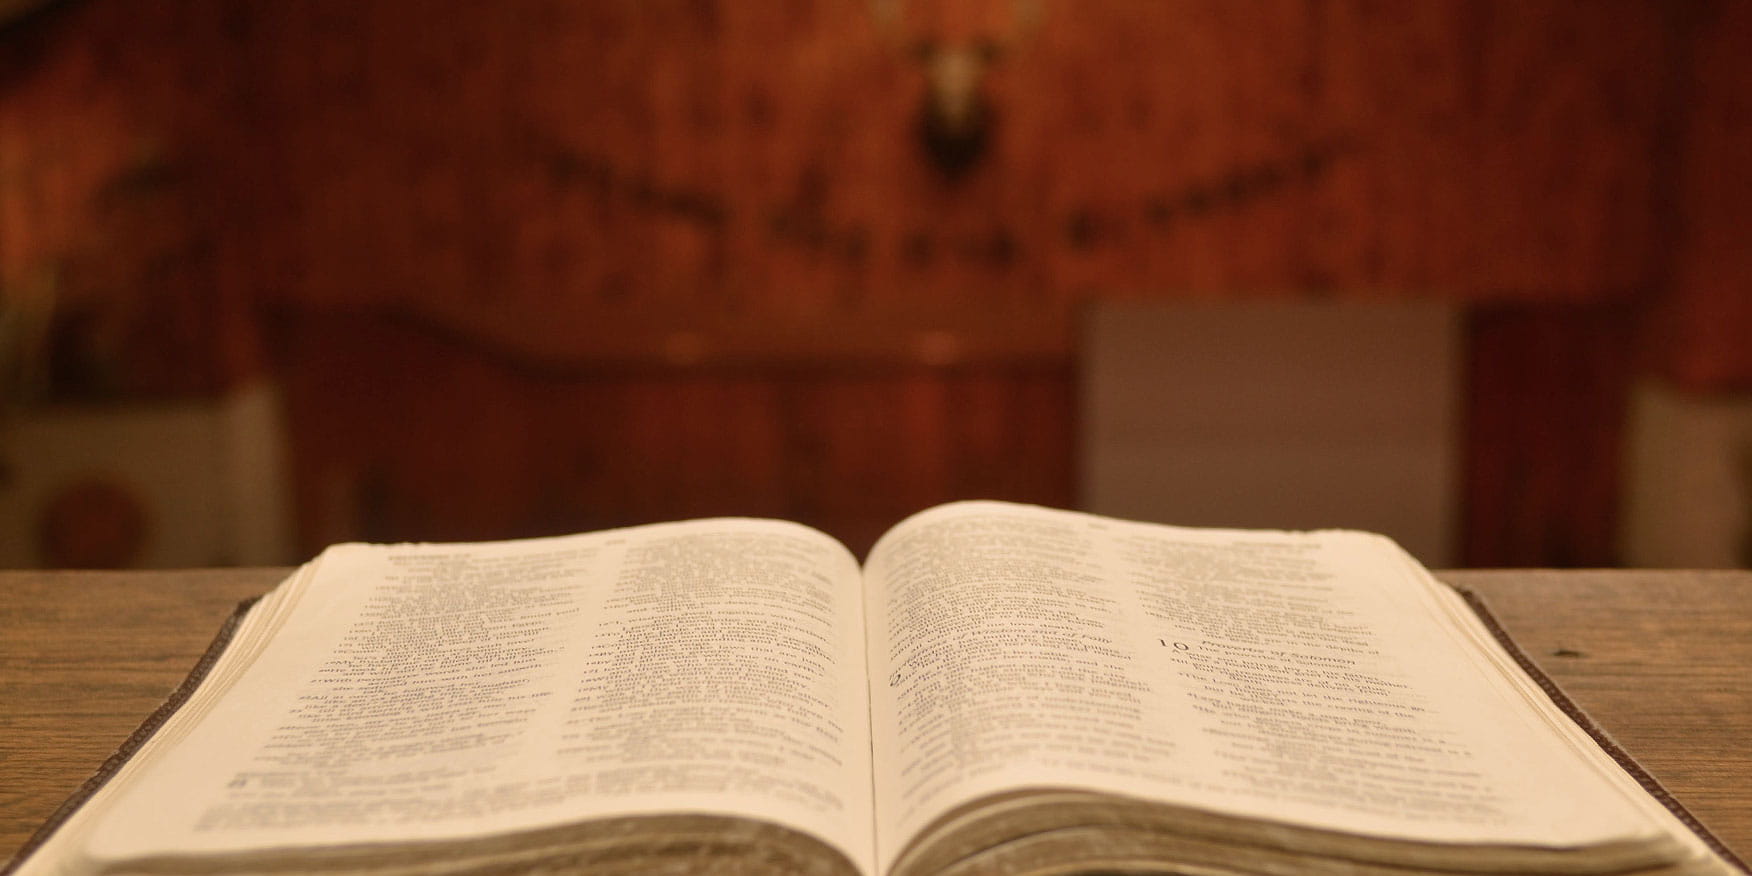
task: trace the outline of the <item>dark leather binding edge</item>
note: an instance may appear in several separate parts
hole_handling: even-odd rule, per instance
[[[1466,588],[1442,582],[1457,592],[1490,632],[1497,642],[1560,710],[1589,735],[1602,750],[1623,769],[1650,795],[1665,807],[1725,862],[1745,873],[1752,874],[1752,868],[1730,849],[1613,739],[1584,711],[1520,648],[1477,593]]]
[[[186,677],[170,695],[74,793],[58,807],[18,850],[0,871],[0,876],[14,873],[58,829],[120,770],[138,751],[185,703],[209,673],[219,657],[227,648],[244,616],[261,599],[257,596],[241,602],[223,624],[213,640]]]

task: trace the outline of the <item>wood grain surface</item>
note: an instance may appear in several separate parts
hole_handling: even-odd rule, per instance
[[[1745,856],[1752,848],[1752,706],[1752,572],[1588,571],[1471,571],[1439,573],[1443,579],[1480,593],[1527,653],[1729,846]],[[0,814],[0,850],[9,856],[166,696],[188,671],[238,601],[266,591],[287,573],[282,568],[156,572],[0,572]]]
[[[8,857],[71,794],[175,688],[206,648],[239,601],[269,591],[287,572],[278,568],[158,572],[0,572],[0,716],[0,847]]]
[[[1619,743],[1742,858],[1752,855],[1752,700],[1752,571],[1571,571],[1502,570],[1438,572],[1443,580],[1478,593],[1526,653]]]

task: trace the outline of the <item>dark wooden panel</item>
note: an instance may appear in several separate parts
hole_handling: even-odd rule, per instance
[[[1637,310],[1631,302],[1597,304],[1483,308],[1472,316],[1464,471],[1467,486],[1462,539],[1464,564],[1475,566],[1608,566],[1616,564],[1620,447],[1633,363],[1625,352],[1635,346]]]
[[[1686,115],[1678,191],[1679,232],[1669,298],[1659,326],[1663,373],[1691,389],[1752,391],[1752,244],[1752,162],[1752,63],[1748,63],[1746,47],[1752,44],[1752,2],[1721,2],[1706,7],[1714,13],[1702,19],[1686,86],[1690,110]]]
[[[1071,504],[1071,381],[1065,367],[984,365],[943,368],[901,363],[806,367],[786,363],[707,367],[571,368],[509,359],[405,321],[310,314],[285,317],[276,335],[289,390],[303,549],[311,553],[330,541],[480,539],[586,530],[684,517],[738,515],[785,517],[823,528],[862,553],[887,526],[929,505],[960,498],[999,498],[1062,506]]]

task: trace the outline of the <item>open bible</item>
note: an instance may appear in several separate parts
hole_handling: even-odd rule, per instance
[[[863,565],[831,537],[792,522],[736,519],[687,521],[572,536],[489,543],[333,546],[235,618],[185,697],[131,741],[131,754],[54,820],[13,866],[18,873],[473,872],[932,874],[1121,872],[1199,874],[1706,874],[1743,872],[1743,866],[1619,764],[1548,696],[1467,602],[1384,537],[1348,531],[1292,532],[1177,528],[990,501],[927,509],[886,532]]]

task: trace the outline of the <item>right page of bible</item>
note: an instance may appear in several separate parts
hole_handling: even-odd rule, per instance
[[[1291,533],[1177,528],[983,501],[932,508],[894,528],[872,551],[866,570],[879,861],[887,868],[910,837],[940,814],[982,796],[1027,787],[1087,789],[1360,835],[1442,842],[1558,846],[1645,840],[1660,833],[1664,810],[1634,793],[1496,668],[1423,569],[1384,537],[1352,532]]]

